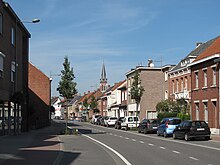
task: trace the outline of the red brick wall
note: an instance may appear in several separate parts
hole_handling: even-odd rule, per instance
[[[219,88],[219,81],[218,83],[219,77],[219,72],[218,74],[219,67],[218,65],[213,63],[213,60],[210,60],[191,67],[192,69],[192,115],[192,119],[195,120],[196,118],[196,101],[199,105],[199,118],[200,120],[204,120],[204,101],[209,101],[207,102],[208,108],[208,123],[211,128],[219,128],[219,91],[218,86]],[[216,83],[216,87],[213,87],[213,71],[212,66],[213,66],[216,65],[216,78],[217,82]],[[207,88],[203,88],[204,86],[204,68],[207,69],[207,80],[208,80],[207,84]],[[199,82],[198,87],[196,90],[196,85],[195,72],[198,72]],[[214,100],[216,100],[215,105],[216,103],[216,109],[214,109]]]
[[[49,113],[50,93],[50,81],[48,77],[38,69],[36,67],[29,63],[29,78],[28,82],[29,90],[29,103],[30,119],[30,123],[32,127],[37,128],[42,127],[48,125]]]

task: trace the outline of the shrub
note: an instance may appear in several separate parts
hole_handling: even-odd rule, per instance
[[[178,113],[177,116],[179,118],[183,121],[188,120],[190,120],[190,115],[188,114]]]
[[[158,113],[157,119],[158,118],[160,120],[162,120],[164,118],[173,117],[177,117],[177,113],[175,112],[166,112],[164,113]]]

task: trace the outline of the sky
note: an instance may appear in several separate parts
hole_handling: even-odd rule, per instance
[[[173,64],[175,65],[195,48],[197,42],[205,42],[220,35],[220,22],[219,20],[220,12],[219,8],[220,4],[220,0],[3,0],[9,3],[18,16],[23,21],[28,21],[36,18],[40,19],[40,23],[36,24],[31,24],[25,23],[25,26],[31,34],[29,60],[34,65],[49,77],[53,77],[52,86],[52,96],[58,96],[59,94],[56,90],[60,77],[58,76],[63,68],[64,57],[67,56],[73,69],[78,92],[82,94],[88,91],[94,91],[99,84],[101,74],[102,64],[105,63],[108,84],[112,85],[116,82],[126,79],[126,73],[138,65],[146,66],[148,59],[153,59],[155,66],[160,66],[162,60],[162,65]]]

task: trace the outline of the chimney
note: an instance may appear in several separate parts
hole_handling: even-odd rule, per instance
[[[148,67],[154,67],[153,61],[154,60],[150,59],[148,61]]]
[[[196,44],[196,48],[197,48],[204,43],[200,42],[197,42]]]

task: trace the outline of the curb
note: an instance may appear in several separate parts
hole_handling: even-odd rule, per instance
[[[63,142],[62,144],[59,136],[57,136],[58,140],[60,143],[59,153],[57,157],[53,163],[51,164],[54,165],[59,165],[62,159],[64,154],[63,147]]]

